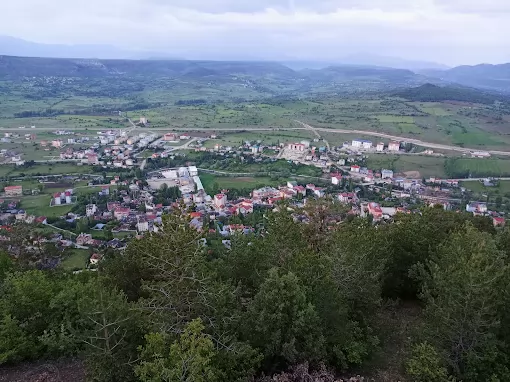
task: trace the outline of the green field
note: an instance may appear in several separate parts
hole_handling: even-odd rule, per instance
[[[284,185],[286,182],[286,180],[273,180],[268,177],[230,177],[216,176],[212,174],[200,173],[200,178],[204,187],[207,192],[211,192],[214,188],[214,184],[216,183],[220,189],[231,189],[252,188],[254,189],[259,186],[273,186]]]
[[[377,118],[380,122],[385,123],[399,123],[411,124],[415,123],[413,117],[407,116],[384,115],[383,115],[379,116],[377,116]]]
[[[22,197],[21,202],[20,208],[24,209],[27,213],[35,216],[58,217],[64,215],[71,211],[72,205],[61,206],[51,207],[49,206],[51,199],[51,195],[37,195],[35,196],[26,196]]]
[[[467,158],[455,158],[453,159],[448,159],[446,167],[448,172],[453,178],[482,177],[506,177],[510,176],[510,159],[499,159],[493,158],[489,159]]]
[[[88,250],[76,249],[72,249],[70,254],[60,263],[61,267],[66,270],[69,271],[77,270],[86,268],[89,262],[90,254]]]
[[[471,191],[479,193],[498,194],[502,195],[510,193],[510,181],[499,181],[499,185],[492,187],[486,187],[482,182],[478,181],[465,181],[461,182],[461,186]]]
[[[367,160],[367,167],[374,170],[387,169],[392,170],[398,174],[402,174],[406,172],[419,172],[419,174],[410,174],[420,178],[434,176],[437,177],[444,177],[446,176],[444,167],[445,159],[441,157],[435,157],[412,155],[370,155]]]
[[[81,174],[92,173],[92,168],[89,166],[78,166],[73,163],[54,163],[50,164],[37,164],[33,166],[27,168],[23,167],[18,167],[11,165],[4,165],[0,166],[0,176],[4,177],[7,176],[42,175],[74,174]]]

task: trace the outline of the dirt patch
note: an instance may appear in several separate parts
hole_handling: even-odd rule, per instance
[[[0,367],[0,382],[85,382],[85,372],[83,362],[78,359],[64,359],[53,361],[40,361],[32,363],[24,363],[16,366],[8,367]]]
[[[406,178],[415,179],[421,179],[421,175],[419,171],[408,171],[403,173]]]

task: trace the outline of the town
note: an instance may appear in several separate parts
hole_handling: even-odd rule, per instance
[[[370,219],[373,224],[391,224],[396,214],[420,213],[421,209],[435,206],[447,210],[456,210],[490,218],[496,228],[505,226],[505,210],[490,208],[486,201],[467,200],[471,195],[458,179],[421,178],[411,177],[383,168],[367,168],[366,153],[406,153],[406,142],[373,143],[367,140],[357,139],[332,148],[321,138],[269,145],[247,141],[236,147],[217,144],[209,148],[203,143],[218,139],[218,134],[195,136],[188,133],[140,134],[132,135],[125,131],[101,131],[96,138],[68,138],[65,144],[61,138],[49,142],[41,140],[40,145],[46,149],[48,145],[61,151],[57,160],[76,161],[73,166],[91,166],[96,174],[67,176],[61,175],[36,177],[39,186],[25,189],[21,177],[4,186],[0,220],[4,233],[0,238],[6,248],[13,249],[8,233],[18,224],[34,225],[41,228],[33,239],[39,242],[49,243],[57,249],[57,255],[45,266],[54,267],[79,252],[81,261],[67,260],[72,270],[93,269],[109,250],[121,250],[132,240],[159,230],[163,222],[163,216],[179,208],[189,212],[189,225],[220,239],[224,246],[229,246],[229,237],[234,234],[255,234],[263,231],[263,213],[269,210],[277,211],[282,204],[295,211],[294,218],[306,224],[305,207],[313,201],[322,200],[343,206],[344,214],[336,222],[357,217]],[[257,186],[247,191],[242,182],[244,193],[237,192],[236,187],[220,187],[221,181],[231,177],[243,179],[242,174],[231,174],[207,167],[214,161],[258,165],[283,163],[289,166],[299,166],[313,172],[316,176],[280,176],[264,185],[265,177],[261,177]],[[28,194],[35,199],[41,190],[57,188],[62,182],[68,187],[52,192],[46,211],[67,206],[66,212],[60,216],[36,215],[23,209],[23,198]],[[200,179],[204,177],[215,177],[219,186],[212,190]],[[498,180],[488,178],[479,180],[489,186]],[[87,149],[74,149],[76,144],[89,144]],[[18,167],[23,161],[17,153],[14,162]],[[66,131],[55,131],[57,136],[72,135]],[[125,170],[118,176],[108,172],[117,170]],[[200,161],[202,167],[198,167],[196,158],[208,158]],[[253,182],[259,178],[246,174]],[[433,155],[430,149],[424,155]],[[150,149],[147,156],[140,155]]]

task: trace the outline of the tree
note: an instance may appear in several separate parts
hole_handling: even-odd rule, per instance
[[[145,336],[146,343],[141,349],[141,362],[136,368],[136,373],[142,382],[210,382],[221,381],[221,371],[214,365],[217,352],[211,339],[203,332],[205,328],[200,319],[195,319],[188,324],[178,339],[167,347],[168,338],[165,334],[157,333],[150,333]]]
[[[477,231],[469,222],[460,231],[452,234],[447,242],[441,245],[437,254],[422,268],[421,273],[424,283],[422,290],[422,295],[426,302],[426,333],[431,342],[444,351],[447,362],[457,376],[472,380],[482,380],[485,375],[477,375],[478,370],[484,369],[484,362],[489,362],[485,355],[492,353],[497,345],[496,336],[500,327],[499,313],[504,305],[506,296],[508,292],[509,268],[502,253],[497,250],[494,240],[489,234]]]
[[[137,357],[137,347],[142,343],[142,336],[141,329],[143,322],[141,315],[127,303],[127,299],[123,293],[105,286],[100,279],[88,284],[88,294],[82,295],[79,302],[80,314],[85,323],[86,327],[81,336],[85,349],[87,372],[90,379],[96,381],[120,382],[134,380],[134,367]]]
[[[253,346],[261,350],[266,368],[271,369],[280,366],[292,364],[303,360],[318,361],[324,356],[323,352],[324,338],[320,330],[318,315],[313,305],[306,300],[306,296],[299,280],[294,274],[288,273],[280,276],[277,269],[271,269],[266,280],[261,286],[259,291],[249,306],[244,320],[245,324],[244,332],[246,337]]]
[[[425,342],[416,345],[413,347],[411,359],[407,363],[406,368],[408,374],[412,377],[414,382],[447,382],[451,381],[439,355],[434,347]]]

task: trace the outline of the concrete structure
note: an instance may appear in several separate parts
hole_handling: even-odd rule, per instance
[[[377,152],[383,152],[384,150],[384,143],[381,142],[377,144],[376,149]]]
[[[339,185],[341,183],[342,175],[340,174],[332,174],[331,181],[333,185]]]
[[[179,141],[179,137],[176,134],[172,133],[167,133],[163,135],[163,140],[169,142],[177,142]]]
[[[148,122],[147,118],[145,117],[140,117],[140,119],[139,123],[142,124],[146,125]]]
[[[381,178],[384,179],[389,179],[393,178],[394,174],[392,170],[383,169],[381,172]]]
[[[63,141],[59,139],[57,140],[53,140],[51,144],[53,147],[57,148],[61,148],[63,144]]]
[[[22,194],[22,186],[20,185],[18,186],[6,186],[4,189],[5,196],[21,196]]]
[[[86,206],[86,216],[89,217],[95,215],[95,214],[98,210],[97,205],[95,204],[90,204]]]
[[[394,141],[393,141],[389,143],[388,147],[388,151],[392,151],[396,152],[400,151],[400,142]]]
[[[227,201],[227,196],[224,194],[218,194],[214,196],[214,205],[217,209],[221,209],[225,208]]]
[[[290,150],[300,152],[304,152],[306,147],[305,146],[304,144],[300,143],[291,143],[286,147]]]
[[[373,144],[371,141],[359,139],[356,139],[352,141],[352,146],[356,148],[371,149],[373,145]]]

